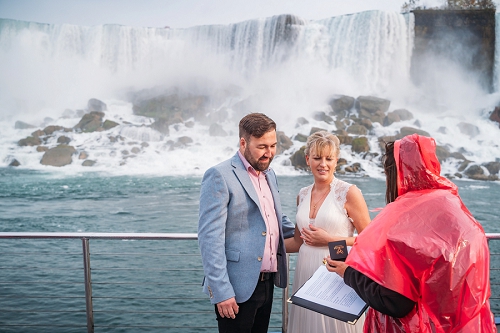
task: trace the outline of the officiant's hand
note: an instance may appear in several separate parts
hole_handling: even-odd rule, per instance
[[[326,267],[328,271],[336,273],[341,277],[343,278],[346,269],[349,265],[342,261],[337,261],[330,259],[330,256],[329,256],[325,258],[326,262]]]
[[[328,242],[332,241],[332,237],[328,233],[327,231],[323,229],[310,224],[309,223],[309,228],[303,228],[300,233],[303,240],[305,244],[312,246],[327,246]]]

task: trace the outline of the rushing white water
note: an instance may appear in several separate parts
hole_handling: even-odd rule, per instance
[[[297,17],[285,15],[227,25],[202,26],[185,29],[138,28],[114,25],[92,26],[56,25],[0,19],[0,166],[7,166],[15,157],[21,164],[21,168],[52,170],[59,173],[101,171],[116,174],[202,174],[208,167],[233,155],[237,148],[237,122],[241,114],[234,108],[238,102],[251,99],[253,110],[269,114],[278,124],[278,128],[291,138],[299,133],[308,135],[313,126],[333,130],[337,127],[312,119],[314,111],[329,111],[328,101],[333,95],[343,94],[351,96],[370,95],[391,100],[390,111],[404,107],[414,114],[414,119],[384,127],[376,124],[370,135],[371,151],[378,152],[377,136],[394,134],[403,126],[416,127],[415,120],[442,145],[463,153],[469,159],[479,164],[500,158],[500,149],[495,139],[498,135],[499,127],[488,120],[488,114],[498,102],[499,95],[486,93],[473,83],[462,69],[437,59],[428,65],[434,74],[428,82],[416,88],[410,80],[410,67],[413,45],[413,15],[378,11],[370,11],[317,21],[306,21]],[[130,93],[151,89],[173,89],[187,93],[209,96],[211,111],[225,110],[229,115],[220,123],[229,135],[225,137],[210,137],[208,124],[196,123],[191,127],[181,124],[171,125],[169,135],[163,135],[148,127],[154,119],[133,115]],[[121,125],[105,132],[83,133],[65,133],[78,151],[85,151],[96,163],[92,168],[80,166],[82,161],[75,156],[72,164],[61,168],[44,166],[39,163],[43,153],[36,152],[35,147],[18,147],[17,142],[36,129],[14,130],[14,123],[19,120],[43,128],[47,125],[75,126],[81,118],[77,110],[85,109],[89,98],[97,98],[107,103],[106,119],[117,121]],[[381,177],[378,160],[367,160],[343,147],[341,156],[351,162],[360,162],[369,176]],[[293,147],[276,158],[273,167],[281,174],[297,174],[287,158],[304,144],[295,140]],[[478,127],[480,131],[475,137],[464,136],[457,127],[458,122],[467,122]],[[171,142],[187,135],[194,141],[186,147],[172,149]],[[443,164],[443,172],[454,173],[459,162],[450,161]],[[297,125],[298,116],[309,120],[307,125]],[[43,144],[49,147],[56,146],[56,138]],[[114,142],[109,138],[119,136],[124,139]]]

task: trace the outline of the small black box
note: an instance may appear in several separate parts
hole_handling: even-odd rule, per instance
[[[328,244],[330,253],[330,257],[332,260],[341,261],[345,261],[347,257],[348,253],[346,242],[345,240],[341,240],[339,241],[329,242]]]

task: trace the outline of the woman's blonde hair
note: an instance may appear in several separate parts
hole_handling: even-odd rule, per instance
[[[325,131],[319,131],[314,133],[309,136],[306,143],[306,147],[304,153],[309,156],[312,151],[316,153],[321,158],[326,151],[328,155],[332,153],[334,157],[338,159],[340,154],[340,142],[337,136],[329,132]]]

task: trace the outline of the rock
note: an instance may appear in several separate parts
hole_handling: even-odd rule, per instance
[[[463,154],[459,152],[454,152],[450,154],[450,157],[457,159],[460,159],[465,161],[466,160],[467,160]]]
[[[193,117],[197,120],[203,120],[207,112],[207,108],[209,100],[207,96],[193,95],[189,94],[183,95],[177,93],[165,93],[152,98],[139,96],[135,100],[133,103],[133,110],[134,114],[159,119],[164,119],[171,120],[177,112],[182,118],[187,119]]]
[[[400,128],[400,133],[396,135],[396,140],[398,140],[408,135],[417,134],[423,136],[430,137],[430,135],[428,132],[418,129],[410,127],[404,127]]]
[[[388,126],[395,122],[409,120],[413,119],[413,114],[407,110],[405,109],[398,109],[388,113],[384,120],[383,124],[384,126]]]
[[[337,162],[337,164],[336,171],[340,171],[341,170],[343,166],[347,165],[347,160],[343,158],[339,158]]]
[[[365,119],[360,119],[360,120],[359,124],[363,126],[369,130],[373,129],[373,124],[371,120],[369,119],[363,118]]]
[[[43,165],[47,165],[60,167],[72,163],[72,154],[76,153],[76,149],[72,146],[66,145],[60,145],[50,149],[46,151],[42,158],[40,162]]]
[[[141,144],[141,148],[142,147],[144,148],[149,147],[149,143],[145,142],[142,142]]]
[[[299,133],[295,135],[293,139],[300,142],[306,142],[308,137],[309,136],[307,136],[303,134]]]
[[[366,135],[368,132],[367,128],[362,125],[355,124],[350,126],[345,130],[350,134],[359,135]]]
[[[151,127],[159,132],[168,136],[169,134],[169,124],[168,120],[164,119],[157,119],[151,126]]]
[[[316,132],[321,131],[328,131],[325,129],[316,127],[312,127],[310,131],[310,132],[309,136],[310,135]]]
[[[21,146],[37,146],[41,144],[41,139],[37,137],[31,136],[29,136],[25,138],[18,141],[18,145]]]
[[[281,131],[277,131],[277,138],[278,144],[277,154],[279,154],[293,146],[293,142],[292,141],[285,133]]]
[[[329,124],[333,124],[334,122],[333,118],[332,118],[324,113],[326,112],[318,111],[320,112],[315,112],[313,115],[313,119],[314,119],[318,121],[323,121]]]
[[[482,167],[478,165],[470,165],[464,172],[468,177],[468,178],[476,180],[498,180],[498,176],[494,175],[485,175],[484,171]]]
[[[438,128],[437,132],[439,133],[446,134],[448,133],[448,129],[445,127],[442,126]]]
[[[337,135],[336,135],[340,142],[340,144],[348,145],[352,145],[353,139],[354,138],[348,135],[349,134],[343,135],[339,134]]]
[[[401,121],[399,115],[392,113],[390,113],[384,118],[382,126],[388,126],[395,122],[397,122]]]
[[[459,127],[461,133],[466,135],[472,138],[476,136],[480,133],[480,131],[478,127],[469,123],[461,122],[460,123],[456,125]]]
[[[46,135],[52,135],[54,132],[64,130],[65,128],[61,126],[54,125],[50,125],[46,127],[45,127],[43,131],[45,134]]]
[[[482,165],[488,170],[490,174],[494,175],[499,173],[500,169],[500,162],[489,162]]]
[[[44,131],[39,129],[39,130],[36,131],[31,133],[32,136],[37,137],[44,136],[46,135]]]
[[[373,122],[377,122],[381,124],[383,124],[384,120],[386,116],[384,112],[380,110],[378,110],[373,113],[368,112],[367,110],[362,109],[359,111],[359,115],[361,119],[365,118],[368,119]]]
[[[451,154],[450,153],[446,147],[437,145],[436,148],[436,156],[437,156],[440,163],[441,163],[449,157],[450,157]]]
[[[336,127],[338,131],[341,130],[345,130],[347,126],[346,125],[345,121],[335,120],[335,122],[334,122]]]
[[[304,152],[306,147],[304,146],[303,146],[293,154],[290,158],[291,163],[296,169],[303,170],[307,170],[308,168],[305,158],[305,154]]]
[[[299,117],[297,120],[296,127],[298,127],[302,125],[309,124],[309,122],[306,118],[302,117]]]
[[[368,152],[370,149],[370,148],[367,137],[357,137],[359,138],[354,138],[352,141],[352,151],[356,153]]]
[[[195,124],[195,122],[193,121],[188,121],[183,124],[188,128],[193,128]]]
[[[355,98],[349,96],[343,95],[339,95],[341,96],[334,97],[329,103],[329,104],[336,115],[337,113],[341,111],[347,111],[351,110],[354,106],[355,102]]]
[[[32,125],[29,124],[21,121],[16,121],[15,124],[15,129],[25,129],[36,128],[36,126]]]
[[[90,167],[94,165],[95,165],[96,161],[92,160],[85,160],[84,162],[83,160],[82,166]]]
[[[93,132],[99,129],[100,128],[102,128],[103,122],[104,112],[94,111],[84,115],[78,124],[73,127],[75,129],[80,130],[83,132]]]
[[[355,106],[358,111],[364,110],[371,114],[375,114],[377,112],[381,112],[385,115],[388,110],[390,105],[390,101],[386,99],[379,98],[371,96],[360,96],[356,99]]]
[[[217,136],[224,137],[228,135],[227,133],[220,124],[216,123],[212,123],[209,128],[209,135],[217,137]]]
[[[62,144],[67,144],[72,141],[71,140],[69,137],[65,136],[60,136],[59,138],[58,136],[57,143]]]
[[[462,162],[458,168],[458,171],[461,172],[465,170],[469,165],[472,162],[468,160],[466,160]]]
[[[102,126],[105,131],[115,127],[119,125],[118,123],[111,120],[105,120]]]
[[[107,105],[103,102],[97,99],[93,98],[89,100],[87,104],[87,108],[89,112],[93,112],[95,111],[100,112],[107,111]]]
[[[9,165],[9,166],[14,167],[20,166],[21,164],[17,159],[13,159]]]
[[[402,122],[403,121],[414,119],[413,118],[413,114],[409,111],[405,109],[397,109],[392,112],[398,114]]]
[[[80,152],[80,153],[78,158],[82,160],[82,159],[84,160],[88,158],[88,153],[84,151]]]
[[[500,108],[498,105],[490,115],[489,119],[492,121],[499,123],[499,128],[500,126]]]
[[[133,154],[137,154],[140,153],[141,149],[138,147],[133,147],[131,150],[131,151]]]
[[[352,173],[357,173],[361,171],[364,171],[361,167],[360,163],[354,163],[350,166],[346,166],[344,167],[344,171]]]
[[[171,150],[175,148],[182,148],[186,147],[190,144],[194,142],[193,139],[187,136],[181,136],[183,137],[179,137],[175,143],[171,146]]]
[[[46,152],[49,148],[45,146],[37,146],[36,151],[39,152]]]

